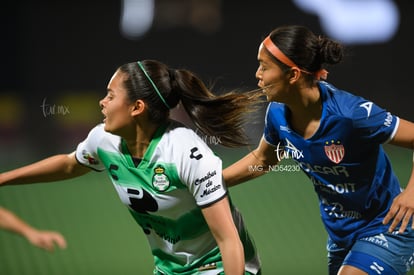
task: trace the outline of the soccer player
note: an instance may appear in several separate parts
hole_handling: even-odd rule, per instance
[[[319,199],[321,217],[329,237],[327,246],[329,274],[349,275],[370,274],[406,274],[414,263],[414,245],[413,217],[414,209],[414,172],[412,173],[406,188],[402,189],[381,144],[388,143],[414,150],[414,124],[388,112],[371,101],[339,89],[326,81],[327,72],[322,65],[327,64],[337,64],[342,60],[344,48],[340,43],[329,38],[316,35],[304,26],[289,25],[274,29],[261,43],[258,50],[258,58],[259,66],[256,72],[258,82],[269,102],[266,113],[264,133],[257,148],[238,161],[224,169],[223,175],[228,186],[232,186],[264,174],[265,169],[261,172],[248,171],[249,165],[275,165],[283,158],[293,158],[312,182]]]
[[[206,135],[218,135],[223,146],[235,147],[247,145],[248,139],[243,129],[246,114],[257,108],[262,94],[256,93],[239,94],[233,91],[216,97],[196,75],[187,70],[173,69],[155,60],[145,60],[125,64],[118,68],[109,82],[106,95],[100,102],[105,121],[91,130],[86,139],[78,145],[76,151],[69,154],[57,155],[24,167],[0,174],[0,185],[56,181],[82,175],[92,170],[101,171],[106,170],[121,200],[126,206],[147,237],[155,263],[154,274],[224,274],[229,275],[260,274],[260,263],[255,246],[246,229],[242,217],[231,201],[222,177],[222,162],[195,131],[169,118],[170,109],[176,107],[180,100],[199,131]]]
[[[66,241],[62,234],[58,232],[41,230],[33,227],[24,221],[15,214],[9,210],[3,207],[0,207],[0,228],[20,235],[24,237],[33,245],[43,249],[51,252],[54,251],[55,245],[62,249],[66,248]]]

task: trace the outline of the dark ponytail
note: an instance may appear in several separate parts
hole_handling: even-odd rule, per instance
[[[260,106],[262,93],[258,91],[243,93],[230,92],[220,95],[213,94],[205,85],[200,78],[190,71],[186,70],[173,69],[158,61],[154,60],[144,60],[144,61],[129,63],[122,66],[118,69],[128,75],[124,83],[125,87],[128,92],[129,99],[133,101],[140,99],[144,100],[147,104],[150,119],[155,123],[162,123],[169,118],[169,110],[177,105],[180,100],[186,111],[194,124],[200,132],[207,136],[215,136],[220,138],[221,145],[229,147],[236,147],[249,145],[248,137],[244,130],[245,123],[247,122],[248,115],[258,110]]]
[[[180,94],[182,104],[195,125],[202,133],[208,136],[219,136],[222,145],[229,147],[236,147],[249,145],[248,138],[244,130],[249,114],[253,113],[258,110],[259,104],[262,100],[260,99],[263,94],[257,91],[242,93],[238,93],[234,91],[219,95],[213,94],[198,77],[188,70],[175,70],[175,80],[172,85],[173,90]]]

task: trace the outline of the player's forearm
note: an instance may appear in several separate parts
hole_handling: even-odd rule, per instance
[[[413,166],[411,171],[411,175],[405,188],[407,191],[407,189],[414,190],[414,152],[413,155]]]
[[[223,263],[224,269],[225,274],[234,275],[240,275],[244,274],[245,267],[244,252],[243,247],[238,237],[237,240],[232,241],[228,240],[220,244],[219,245],[222,256]]]
[[[29,183],[46,182],[62,180],[72,178],[81,174],[85,173],[85,171],[79,168],[80,165],[75,160],[73,155],[62,155],[64,154],[50,157],[35,163],[19,168],[9,171],[0,174],[0,185],[28,184]]]
[[[0,228],[19,234],[23,236],[26,236],[31,229],[31,227],[26,223],[11,212],[3,208],[0,208]]]
[[[223,170],[223,177],[226,185],[230,187],[255,178],[265,174],[265,169],[263,169],[264,163],[263,161],[259,161],[252,152],[238,161]]]

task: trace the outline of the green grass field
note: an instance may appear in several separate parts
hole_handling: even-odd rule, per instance
[[[56,183],[3,187],[0,192],[0,204],[8,208],[38,228],[56,230],[64,234],[68,242],[68,249],[49,253],[34,247],[21,237],[5,231],[0,231],[0,275],[110,275],[114,274],[131,275],[141,275],[152,274],[153,262],[144,234],[121,203],[105,173],[92,172],[82,178]],[[264,275],[297,275],[301,274],[310,275],[327,274],[325,245],[326,235],[319,217],[317,200],[310,182],[301,172],[271,172],[264,177],[229,189],[233,201],[243,213],[249,230],[255,239],[262,261]],[[402,184],[407,182],[412,163],[412,152],[386,146]],[[233,150],[218,150],[226,166],[246,153],[246,149],[237,151]],[[2,169],[17,167],[20,163]]]

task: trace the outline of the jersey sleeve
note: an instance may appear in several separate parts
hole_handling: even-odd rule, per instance
[[[277,129],[276,130],[277,124],[277,112],[275,112],[275,110],[277,106],[274,106],[275,103],[271,102],[268,106],[266,112],[265,119],[265,123],[263,137],[266,142],[270,144],[275,145],[279,143],[279,137]]]
[[[76,151],[76,158],[79,163],[84,165],[94,170],[99,171],[103,171],[105,168],[100,160],[97,152],[98,150],[98,145],[104,133],[103,125],[101,124],[92,129],[85,140],[78,144]]]
[[[182,156],[181,167],[179,168],[181,180],[187,185],[195,200],[197,205],[201,207],[205,207],[223,198],[227,193],[227,189],[224,183],[222,172],[222,160],[217,156],[213,152],[201,138],[196,133],[192,132],[192,134],[181,137]]]
[[[399,122],[399,118],[382,108],[372,102],[364,100],[360,100],[355,106],[352,115],[353,125],[359,132],[362,137],[368,140],[380,143],[385,143],[391,140],[394,136],[398,127]]]

